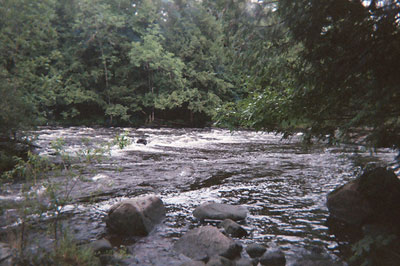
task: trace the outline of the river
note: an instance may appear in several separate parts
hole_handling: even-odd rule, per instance
[[[359,172],[361,166],[369,162],[392,162],[396,154],[392,150],[382,149],[373,154],[362,146],[348,145],[329,147],[322,144],[303,146],[298,135],[289,140],[282,140],[280,135],[249,131],[231,131],[219,129],[171,129],[95,128],[72,127],[68,128],[40,128],[36,142],[42,155],[52,155],[51,142],[59,138],[65,140],[66,150],[72,155],[83,148],[92,151],[102,143],[111,142],[117,134],[124,133],[133,142],[123,149],[113,145],[104,159],[79,170],[81,179],[75,183],[71,193],[74,202],[64,208],[64,222],[76,239],[83,242],[101,238],[105,231],[104,216],[111,205],[124,199],[144,194],[155,194],[160,196],[167,208],[167,219],[151,236],[127,244],[135,259],[130,262],[136,265],[165,265],[174,263],[174,259],[168,254],[171,244],[189,229],[197,227],[198,223],[192,215],[194,208],[204,202],[211,201],[246,206],[250,212],[243,227],[249,232],[249,236],[238,240],[244,246],[250,243],[257,243],[269,246],[279,246],[285,253],[289,265],[293,265],[298,257],[309,252],[320,252],[332,260],[340,262],[339,245],[326,226],[328,214],[326,206],[326,195],[335,188],[354,178]],[[22,196],[20,192],[22,184],[15,183],[1,187],[0,204],[8,206],[1,216],[1,240],[6,239],[5,232],[18,222],[12,214],[13,206]],[[38,228],[31,238],[40,239],[41,244],[52,241]],[[166,254],[155,258],[148,254],[149,245]],[[39,180],[32,190],[44,189]],[[147,145],[135,143],[139,139],[147,139]],[[55,176],[53,180],[63,180],[64,176]]]

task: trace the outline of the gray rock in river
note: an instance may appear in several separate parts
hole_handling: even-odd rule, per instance
[[[243,220],[246,218],[248,211],[246,207],[240,206],[225,204],[211,202],[207,202],[199,206],[194,210],[193,215],[198,219],[202,221],[206,219],[217,220],[221,220],[230,219],[235,221],[239,220]]]
[[[182,263],[180,266],[203,266],[206,264],[202,261],[197,261],[193,260],[191,261]]]
[[[138,144],[148,145],[146,144],[148,143],[146,139],[142,138],[139,139],[135,142]]]
[[[111,207],[106,220],[107,227],[114,233],[134,236],[145,236],[149,234],[157,224],[159,224],[165,217],[166,212],[162,200],[155,196],[144,196],[123,201]]]
[[[8,244],[0,242],[0,265],[11,265],[11,260],[12,252]]]
[[[236,266],[234,262],[224,257],[220,256],[216,256],[214,257],[213,257],[208,261],[206,265],[209,266]]]
[[[247,231],[244,228],[234,221],[230,219],[225,219],[221,224],[227,234],[233,237],[243,237],[248,235]]]
[[[240,256],[240,253],[242,249],[241,245],[237,244],[230,238],[221,233],[216,227],[210,226],[205,226],[188,231],[185,235],[184,235],[175,243],[174,248],[177,251],[194,260],[208,261],[211,257],[220,255],[229,259],[233,259]]]
[[[260,259],[260,261],[261,265],[274,266],[285,266],[286,264],[286,260],[285,255],[281,250],[277,249],[278,250],[274,250],[268,251],[265,253],[263,255]]]
[[[104,239],[100,239],[93,242],[89,245],[92,250],[96,253],[102,253],[107,251],[112,250],[112,246],[108,240]]]
[[[258,262],[254,264],[254,263],[251,259],[247,258],[241,258],[235,261],[235,266],[250,266],[257,265],[258,263]]]
[[[251,258],[255,258],[260,257],[265,253],[266,249],[267,248],[263,246],[258,244],[251,244],[246,247],[246,252],[248,253]]]

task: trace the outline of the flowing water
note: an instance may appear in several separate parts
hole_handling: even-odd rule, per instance
[[[250,243],[257,243],[269,246],[278,246],[285,252],[289,265],[293,265],[297,258],[309,252],[323,253],[332,260],[339,260],[339,245],[326,226],[328,214],[326,206],[326,195],[335,188],[352,179],[360,170],[360,165],[370,162],[391,162],[396,154],[390,150],[381,150],[373,155],[362,147],[353,145],[329,147],[319,144],[307,148],[301,144],[299,136],[285,141],[278,135],[248,131],[231,132],[219,129],[150,129],[92,128],[72,127],[68,128],[44,128],[38,131],[37,145],[41,147],[38,151],[44,155],[51,155],[55,152],[50,147],[50,143],[58,138],[65,140],[67,151],[72,155],[83,148],[89,151],[99,144],[112,141],[116,135],[124,132],[133,142],[122,150],[116,145],[112,146],[106,158],[89,166],[82,166],[81,175],[85,179],[76,183],[70,192],[75,202],[63,209],[65,222],[77,239],[83,242],[101,238],[105,231],[104,215],[110,206],[124,199],[143,194],[155,194],[161,197],[167,209],[167,219],[152,235],[130,244],[129,249],[136,258],[129,263],[141,265],[168,265],[177,262],[171,254],[171,245],[186,231],[199,225],[192,214],[195,207],[207,201],[245,205],[250,212],[243,227],[250,233],[248,237],[238,240],[245,246]],[[2,187],[0,195],[0,204],[18,202],[21,183]],[[3,213],[0,224],[3,232],[14,223],[11,204],[8,210]],[[139,139],[147,139],[147,145],[135,143]],[[41,233],[37,233],[36,239],[44,239]],[[154,248],[159,255],[154,258]],[[43,189],[38,184],[34,189]],[[55,180],[64,178],[55,176]]]

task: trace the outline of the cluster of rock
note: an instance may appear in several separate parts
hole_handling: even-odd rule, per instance
[[[182,265],[196,266],[201,265],[234,265],[238,266],[267,265],[277,266],[286,264],[285,254],[280,249],[270,249],[254,243],[244,248],[235,238],[240,238],[248,236],[248,232],[239,224],[246,219],[248,211],[245,207],[210,202],[197,206],[192,215],[204,224],[204,221],[219,221],[219,227],[208,225],[200,226],[187,232],[175,242],[169,252],[172,252],[183,255],[186,259]],[[353,232],[360,231],[359,240],[363,235],[374,234],[389,229],[391,233],[400,236],[400,181],[393,172],[384,168],[376,168],[364,172],[361,176],[335,190],[328,195],[327,204],[331,217],[339,226],[338,231],[344,232],[343,226],[349,226]],[[165,217],[166,211],[161,199],[155,196],[145,196],[124,201],[113,206],[109,211],[106,222],[109,230],[117,234],[135,236],[147,236]],[[320,255],[311,254],[300,258],[295,265],[342,265],[330,262]],[[107,240],[99,240],[91,244],[92,248],[100,253],[113,248]],[[110,255],[104,257],[110,265]]]
[[[256,244],[251,244],[246,247],[246,253],[244,257],[241,256],[243,250],[243,246],[230,237],[240,238],[248,235],[247,231],[237,222],[245,219],[248,211],[245,207],[216,203],[206,203],[199,206],[194,210],[193,214],[199,221],[212,220],[220,220],[221,229],[210,225],[206,225],[190,230],[179,239],[173,246],[174,252],[177,252],[189,258],[183,265],[235,265],[239,266],[250,265],[269,265],[276,266],[285,265],[286,261],[284,253],[279,250],[268,250],[263,246]],[[155,226],[165,218],[165,208],[160,198],[153,196],[145,196],[124,201],[113,206],[109,211],[106,223],[109,230],[118,234],[136,236],[146,236],[153,230]],[[106,251],[112,249],[111,245],[105,240],[100,240],[92,243],[92,247],[95,251],[100,252]]]

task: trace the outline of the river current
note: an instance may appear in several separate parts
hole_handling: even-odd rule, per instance
[[[163,265],[174,264],[174,260],[167,254],[172,244],[185,232],[199,225],[192,213],[195,207],[207,201],[242,205],[248,208],[249,214],[243,226],[250,235],[238,241],[244,245],[253,243],[279,247],[285,252],[289,265],[293,265],[300,255],[316,251],[340,263],[339,244],[326,225],[327,216],[326,197],[329,192],[353,178],[359,173],[362,166],[370,162],[391,163],[396,155],[392,150],[383,149],[372,154],[362,146],[350,145],[329,147],[323,144],[303,146],[298,135],[289,140],[282,140],[280,135],[249,131],[231,131],[219,129],[172,129],[94,128],[72,127],[67,128],[41,128],[36,141],[41,155],[52,155],[51,142],[59,138],[65,141],[67,151],[72,155],[83,148],[87,150],[113,140],[117,134],[124,134],[133,142],[123,149],[114,145],[103,160],[95,163],[81,171],[82,180],[76,183],[71,194],[75,202],[65,207],[65,223],[77,239],[83,242],[101,238],[105,231],[104,218],[108,209],[115,203],[127,198],[145,194],[155,194],[161,197],[167,209],[167,217],[164,223],[150,236],[128,244],[130,252],[136,256],[131,262],[136,265]],[[18,201],[20,184],[13,184],[2,188],[0,195],[0,203]],[[8,212],[4,212],[1,224],[3,232],[15,223]],[[166,255],[154,258],[149,254],[151,247]],[[147,139],[147,145],[136,143],[137,139]],[[38,231],[36,238],[45,239]],[[31,189],[41,189],[39,185]],[[54,178],[62,180],[63,176]]]

